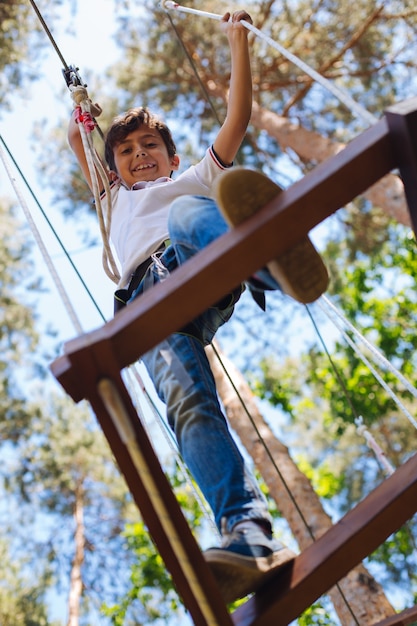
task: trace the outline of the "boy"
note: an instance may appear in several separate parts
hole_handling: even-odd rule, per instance
[[[252,19],[244,10],[232,14],[226,12],[220,26],[227,36],[231,53],[230,93],[226,118],[213,144],[199,163],[172,180],[172,172],[179,169],[180,160],[168,128],[145,109],[134,109],[115,119],[107,134],[105,153],[113,181],[112,194],[111,238],[123,271],[116,297],[124,301],[135,298],[151,285],[164,279],[170,272],[227,231],[228,227],[212,197],[213,184],[220,174],[231,166],[245,134],[251,116],[252,86],[247,36],[249,32],[239,21]],[[145,354],[143,360],[160,398],[167,405],[167,418],[175,433],[181,453],[211,507],[222,536],[221,547],[207,550],[205,556],[217,579],[227,604],[257,589],[268,574],[292,561],[295,555],[273,538],[271,522],[266,503],[257,485],[246,469],[243,459],[231,436],[219,405],[214,381],[204,348],[212,339],[218,327],[229,319],[244,287],[240,286],[188,326]],[[76,122],[72,118],[68,138],[91,188],[91,179]],[[249,284],[254,289],[265,288],[280,289],[279,285],[265,268]],[[272,182],[274,195],[278,189]],[[231,222],[240,220],[233,215]]]

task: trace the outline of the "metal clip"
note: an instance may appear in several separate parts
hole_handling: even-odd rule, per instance
[[[87,87],[87,84],[83,82],[79,73],[79,68],[71,65],[61,70],[63,74],[65,80],[68,87],[73,86],[80,86]]]

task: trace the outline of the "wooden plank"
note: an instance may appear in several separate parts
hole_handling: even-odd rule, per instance
[[[387,121],[383,120],[350,143],[342,152],[316,167],[313,171],[266,206],[255,216],[226,234],[202,251],[192,260],[175,270],[164,283],[157,285],[128,306],[111,321],[100,328],[67,343],[64,348],[66,355],[55,361],[51,367],[53,373],[76,402],[86,396],[91,375],[83,365],[82,353],[87,350],[94,350],[99,373],[102,361],[100,354],[105,343],[111,343],[104,350],[113,353],[121,369],[130,364],[170,334],[190,321],[272,258],[288,249],[315,226],[370,186],[395,166],[388,136]],[[77,361],[77,373],[73,371]]]
[[[402,626],[417,625],[417,604],[415,606],[405,610],[391,617],[385,619],[375,624],[374,626]]]
[[[131,451],[131,446],[127,444],[121,428],[116,426],[108,405],[99,390],[93,393],[90,388],[89,400],[92,406],[130,490],[160,554],[172,576],[176,587],[193,619],[195,626],[232,626],[232,622],[214,578],[194,538],[144,429],[141,423],[121,377],[118,377],[110,382],[114,384],[128,418],[128,429],[134,433],[136,446],[142,459],[142,466],[139,470]],[[164,508],[161,515],[161,502]]]
[[[295,619],[316,600],[327,591],[412,517],[417,510],[417,453],[374,490],[361,502],[327,532],[298,556],[291,567],[276,577],[247,602],[236,610],[232,616],[235,626],[285,626]]]
[[[417,177],[417,98],[413,98],[394,106],[386,111],[386,117],[390,134],[390,138],[393,154],[401,175],[405,188],[405,192],[414,232],[417,233],[417,187],[416,183]]]

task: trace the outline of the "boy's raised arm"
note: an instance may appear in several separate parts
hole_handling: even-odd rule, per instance
[[[231,53],[231,72],[227,113],[226,118],[213,144],[215,152],[223,162],[228,164],[233,161],[245,135],[252,111],[252,80],[248,41],[249,30],[239,22],[243,19],[253,23],[247,11],[240,10],[232,14],[232,21],[229,21],[230,13],[223,15],[222,28],[228,37]]]
[[[77,112],[73,111],[70,121],[67,135],[69,144],[77,159],[85,179],[91,191],[93,191],[93,188],[89,169],[79,128],[75,118]]]
[[[75,120],[75,112],[74,110],[71,116],[69,125],[68,130],[68,140],[69,144],[75,155],[78,161],[82,171],[85,179],[91,190],[92,190],[92,185],[91,178],[84,149],[80,132],[77,124]]]

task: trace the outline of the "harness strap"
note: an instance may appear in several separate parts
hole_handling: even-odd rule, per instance
[[[128,301],[144,277],[153,260],[152,256],[150,256],[135,269],[131,276],[131,279],[127,288],[119,289],[114,292],[114,314],[115,314],[126,306]],[[170,245],[170,240],[165,240],[153,254],[161,253]]]

